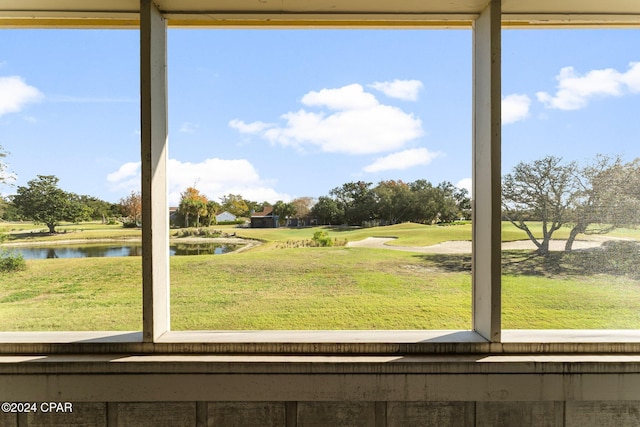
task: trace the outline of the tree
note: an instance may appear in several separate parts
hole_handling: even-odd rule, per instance
[[[275,215],[279,216],[279,221],[280,225],[284,225],[288,219],[292,217],[295,213],[295,209],[294,205],[290,203],[286,203],[280,200],[275,203],[273,207],[273,211]]]
[[[624,164],[617,158],[597,156],[594,162],[582,167],[574,162],[563,164],[562,159],[552,156],[548,156],[530,163],[520,163],[514,168],[514,172],[503,177],[503,215],[517,227],[524,230],[537,247],[538,254],[547,255],[549,251],[549,243],[554,232],[563,226],[571,227],[568,240],[565,245],[565,251],[571,251],[574,241],[579,234],[593,234],[606,233],[617,227],[624,225],[634,225],[639,223],[640,195],[638,190],[640,183],[640,159]],[[526,221],[542,221],[542,239],[537,239],[527,225]]]
[[[206,219],[207,226],[211,226],[213,224],[217,224],[216,216],[221,210],[221,205],[217,202],[212,200],[208,200],[206,206],[207,211],[205,221]]]
[[[420,179],[408,184],[412,193],[412,199],[411,209],[409,215],[410,220],[417,223],[421,223],[430,224],[437,221],[439,209],[436,198],[436,190],[430,182],[424,179]]]
[[[181,194],[181,198],[178,210],[184,215],[185,221],[185,227],[189,227],[189,216],[191,215],[196,217],[196,227],[198,227],[200,222],[200,217],[207,215],[207,205],[208,199],[203,195],[194,187],[189,187]]]
[[[250,209],[247,202],[243,198],[240,194],[233,194],[229,194],[221,197],[221,202],[222,208],[237,217],[248,216]]]
[[[578,234],[603,234],[609,232],[615,228],[626,225],[637,225],[640,220],[640,193],[640,158],[624,165],[619,157],[613,158],[605,156],[597,156],[595,162],[581,169],[578,178],[578,190],[575,196],[575,203],[569,219],[572,228],[565,246],[565,251],[571,251],[574,242]]]
[[[7,184],[11,180],[15,178],[13,174],[9,171],[8,166],[4,161],[9,153],[0,145],[0,184]]]
[[[122,215],[130,219],[133,225],[141,224],[142,218],[142,199],[141,192],[136,192],[132,191],[129,196],[120,199],[119,203]]]
[[[4,147],[0,146],[0,184],[6,184],[15,177],[12,174],[8,172],[8,165],[2,160],[9,154],[2,148]],[[5,219],[13,215],[12,209],[13,207],[9,200],[5,199],[4,197],[0,196],[0,214],[4,220]]]
[[[472,203],[469,194],[468,190],[463,188],[456,188],[453,194],[455,200],[458,208],[460,218],[471,219],[472,211]]]
[[[514,225],[525,232],[531,241],[536,245],[538,254],[547,255],[549,251],[549,243],[554,232],[570,220],[570,214],[579,190],[579,182],[577,178],[578,167],[575,162],[564,164],[561,158],[549,156],[531,163],[522,162],[515,166],[513,172],[503,177],[502,190],[503,215]],[[537,238],[526,223],[532,220],[542,222],[542,239]]]
[[[376,201],[376,212],[378,217],[385,220],[389,224],[395,224],[403,221],[407,221],[413,204],[413,195],[409,186],[402,181],[389,180],[379,182],[377,186],[373,189],[374,196]]]
[[[46,176],[38,175],[37,178],[29,181],[27,187],[19,186],[17,189],[17,194],[13,196],[13,203],[23,216],[30,219],[37,223],[44,223],[48,228],[50,233],[55,233],[55,228],[60,222],[64,221],[77,222],[88,219],[89,210],[80,201],[79,196],[64,191],[57,186],[59,179],[51,175]]]
[[[83,205],[87,207],[90,212],[89,215],[92,220],[101,220],[103,224],[107,224],[107,218],[113,216],[117,216],[119,209],[119,205],[113,204],[109,202],[104,201],[96,197],[85,195],[79,196],[79,200]]]
[[[349,225],[360,225],[365,221],[373,219],[374,215],[375,203],[374,194],[371,188],[372,183],[368,182],[358,181],[343,184],[341,187],[336,187],[330,191],[330,195],[334,197],[339,209],[344,213],[344,221]]]
[[[300,197],[292,200],[291,203],[293,206],[295,211],[293,215],[300,219],[304,219],[309,217],[312,208],[314,204],[313,198],[309,197]]]
[[[17,210],[15,206],[12,202],[12,196],[4,197],[6,196],[0,196],[0,219],[7,221],[18,221],[22,219],[21,213]]]
[[[311,209],[311,214],[318,219],[320,224],[325,225],[337,224],[342,221],[343,213],[335,200],[326,196],[320,196],[316,204]]]
[[[455,195],[457,191],[457,189],[451,182],[445,181],[439,184],[435,189],[434,193],[436,200],[437,210],[438,208],[437,221],[440,222],[449,223],[459,219],[461,215]]]

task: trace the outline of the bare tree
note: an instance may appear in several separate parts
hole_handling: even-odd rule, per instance
[[[597,156],[594,162],[582,167],[574,162],[564,164],[561,158],[549,156],[531,163],[520,162],[512,172],[503,178],[503,216],[518,228],[526,232],[528,236],[537,247],[540,255],[548,254],[550,241],[554,232],[564,225],[571,228],[565,247],[565,251],[571,251],[578,234],[603,234],[623,225],[637,225],[640,221],[640,159],[625,164],[617,157]],[[542,238],[537,238],[526,223],[533,221],[542,221]]]
[[[594,163],[583,168],[577,179],[579,187],[575,199],[575,204],[570,220],[572,227],[570,234],[565,246],[565,251],[571,251],[574,242],[578,234],[604,234],[624,225],[637,225],[640,221],[640,198],[638,193],[640,181],[640,159],[624,164],[619,157],[597,156]]]
[[[314,204],[313,198],[309,197],[299,197],[292,200],[291,203],[295,209],[295,216],[300,219],[307,218],[311,213],[311,209]]]
[[[556,231],[571,219],[572,210],[580,188],[580,183],[577,178],[578,166],[574,161],[563,165],[561,158],[550,156],[530,163],[519,162],[512,172],[503,178],[502,195],[503,215],[514,225],[525,232],[531,241],[536,245],[538,254],[547,255],[549,251],[549,243],[554,232]],[[527,224],[527,221],[542,221],[542,238],[537,238]]]
[[[126,217],[131,221],[133,226],[141,223],[142,219],[142,197],[141,192],[132,191],[129,196],[120,199],[119,203],[122,214]]]

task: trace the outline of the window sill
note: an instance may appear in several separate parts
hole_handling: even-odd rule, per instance
[[[640,330],[503,330],[501,343],[490,343],[474,331],[399,331],[173,331],[165,333],[160,339],[153,343],[142,342],[142,332],[0,332],[0,354],[107,354],[120,353],[151,354],[257,354],[286,355],[295,354],[318,355],[404,355],[427,354],[511,354],[614,353],[618,354],[640,353]]]

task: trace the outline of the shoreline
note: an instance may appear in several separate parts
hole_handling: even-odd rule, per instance
[[[36,241],[20,242],[5,242],[0,244],[0,248],[20,247],[29,246],[46,246],[79,245],[85,245],[107,243],[142,243],[142,238],[99,238],[95,239],[70,239],[50,241],[44,241],[40,240]],[[237,253],[262,245],[261,241],[250,239],[244,239],[237,237],[221,237],[217,238],[207,237],[192,237],[176,238],[174,237],[169,239],[169,244],[188,243],[192,244],[199,243],[215,243],[243,245],[244,246],[230,253]]]

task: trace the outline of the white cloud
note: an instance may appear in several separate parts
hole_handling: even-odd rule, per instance
[[[628,88],[632,93],[640,93],[640,62],[633,62],[629,64],[630,69],[622,76],[621,80]]]
[[[195,133],[199,126],[198,124],[190,122],[183,122],[180,127],[179,132],[184,133]]]
[[[313,112],[303,109],[280,116],[287,122],[284,126],[268,125],[263,122],[245,123],[240,120],[233,120],[228,124],[242,132],[258,134],[272,143],[302,149],[306,146],[316,147],[325,152],[353,154],[365,154],[378,153],[400,149],[407,143],[423,135],[422,122],[411,113],[407,113],[396,107],[380,104],[373,95],[364,91],[362,85],[355,84],[335,89],[324,89],[320,91],[307,93],[301,100],[306,107],[324,107],[332,111]]]
[[[470,178],[464,178],[459,181],[454,185],[458,188],[465,189],[468,191],[469,197],[471,197],[472,191],[472,179]]]
[[[630,93],[640,93],[640,62],[629,63],[629,69],[623,73],[611,68],[599,70],[592,70],[583,75],[578,74],[573,67],[563,67],[556,78],[558,82],[556,94],[552,96],[546,92],[540,92],[536,94],[539,101],[543,103],[546,108],[566,110],[576,110],[586,107],[590,99],[594,97],[621,96]]]
[[[375,82],[369,85],[368,86],[382,92],[386,95],[390,97],[408,101],[416,101],[418,98],[418,93],[423,87],[423,83],[418,80],[400,80],[396,79],[391,82]]]
[[[248,133],[253,134],[261,132],[269,128],[274,126],[270,124],[264,123],[259,121],[248,124],[241,120],[235,119],[229,122],[229,126],[237,130],[242,133]]]
[[[365,92],[361,84],[353,84],[335,89],[323,89],[318,92],[312,91],[303,96],[301,102],[305,105],[309,106],[326,107],[333,110],[357,110],[374,108],[380,104],[373,94]]]
[[[230,193],[239,194],[250,200],[274,202],[278,200],[289,201],[291,197],[272,188],[272,182],[263,180],[250,162],[244,159],[229,160],[216,158],[210,158],[198,163],[184,162],[173,159],[168,160],[168,193],[169,203],[173,206],[179,203],[180,195],[187,187],[195,185],[199,190],[209,198],[217,201],[222,196]],[[124,163],[117,171],[108,175],[107,179],[111,184],[113,191],[136,191],[140,189],[140,162]]]
[[[124,164],[115,172],[111,173],[107,175],[107,181],[114,183],[120,182],[127,179],[139,175],[139,170],[142,162],[129,162]]]
[[[10,76],[6,77],[0,77],[0,116],[9,113],[13,113],[21,111],[26,104],[40,101],[43,97],[43,94],[36,88],[25,83],[24,79],[18,76]]]
[[[404,170],[416,166],[429,164],[432,160],[440,155],[440,153],[433,153],[424,148],[418,148],[414,149],[410,149],[388,155],[384,157],[376,159],[373,163],[365,167],[364,171],[370,173],[391,170]]]
[[[122,165],[118,170],[107,175],[107,180],[110,184],[112,191],[124,191],[128,193],[132,191],[139,191],[141,183],[141,174],[140,172],[141,162],[129,162]]]
[[[504,125],[523,120],[529,116],[529,111],[531,100],[528,95],[512,94],[503,98],[501,104],[501,108],[502,124]]]

